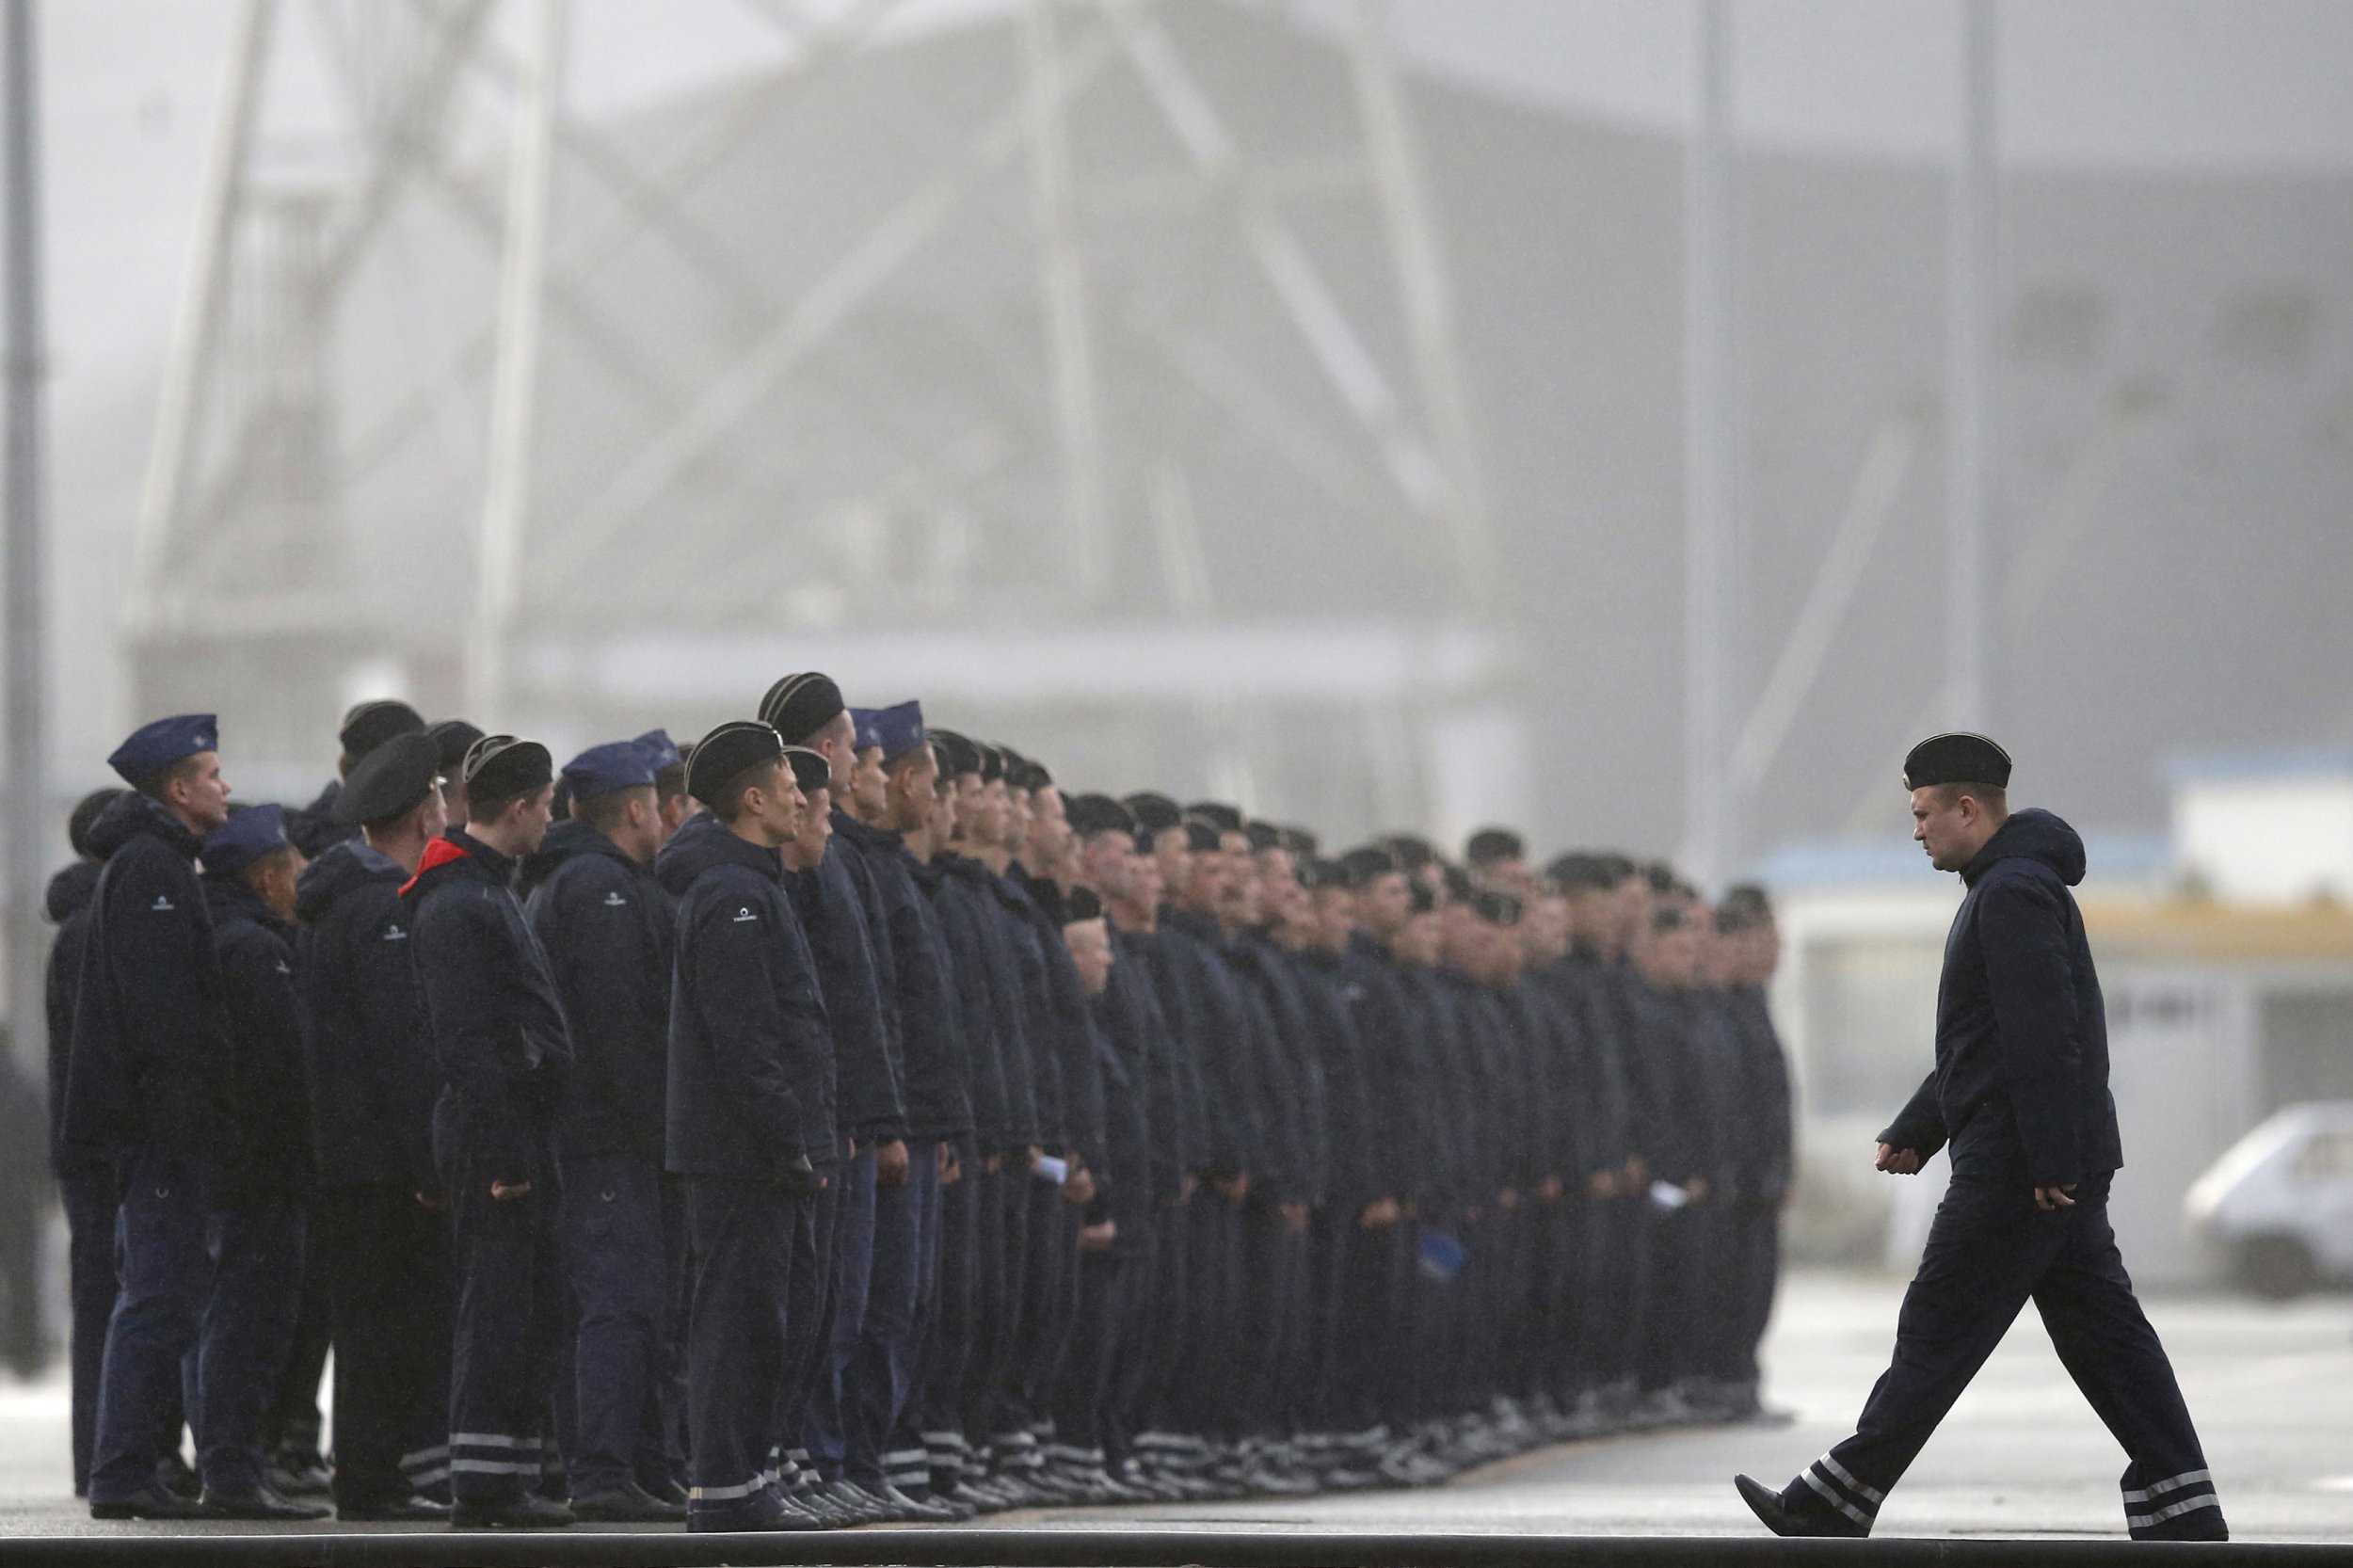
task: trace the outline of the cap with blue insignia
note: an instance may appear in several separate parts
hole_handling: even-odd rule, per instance
[[[353,768],[334,800],[330,815],[336,824],[346,826],[387,822],[414,810],[440,782],[442,775],[439,746],[428,732],[419,731],[396,736],[376,747]]]
[[[633,743],[645,753],[649,766],[657,776],[671,768],[683,766],[683,755],[664,728],[655,728],[636,737]]]
[[[760,719],[774,728],[786,744],[803,743],[847,710],[837,682],[821,672],[805,672],[785,677],[774,683],[762,698],[759,712]]]
[[[858,750],[881,747],[882,742],[876,725],[878,712],[872,709],[852,708],[848,710],[852,719],[855,732],[854,746]]]
[[[1950,784],[1979,784],[2006,790],[2013,761],[2002,747],[1984,735],[1968,732],[1948,732],[1930,737],[1913,747],[1905,760],[1902,781],[1906,790]]]
[[[645,748],[634,740],[608,743],[587,748],[565,764],[560,774],[575,801],[584,801],[625,789],[654,787],[657,773]]]
[[[192,756],[217,750],[217,716],[210,713],[190,713],[156,719],[134,731],[107,759],[108,765],[133,788],[144,786],[173,764]]]
[[[927,738],[920,701],[910,700],[873,712],[872,718],[885,766],[889,766],[922,745]]]
[[[717,806],[727,786],[745,771],[760,763],[776,760],[784,750],[782,740],[773,727],[761,721],[731,721],[718,727],[695,744],[688,761],[687,786],[689,794],[707,805]]]
[[[285,831],[283,808],[275,804],[244,806],[232,810],[226,823],[210,832],[202,841],[201,860],[207,873],[223,876],[235,876],[259,860],[292,844]]]

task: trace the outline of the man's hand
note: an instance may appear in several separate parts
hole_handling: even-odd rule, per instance
[[[1685,1189],[1691,1202],[1705,1202],[1708,1197],[1711,1190],[1706,1178],[1695,1176],[1685,1184]]]
[[[937,1145],[936,1157],[939,1181],[942,1187],[952,1185],[961,1178],[962,1171],[960,1160],[950,1142],[942,1140]]]
[[[445,1208],[444,1201],[439,1197],[423,1191],[414,1192],[415,1201],[420,1207],[428,1210],[439,1211]]]
[[[2038,1187],[2034,1189],[2034,1199],[2039,1208],[2048,1211],[2074,1208],[2076,1203],[2069,1194],[2075,1191],[2077,1184],[2071,1183],[2063,1186]]]
[[[532,1183],[528,1181],[509,1183],[493,1179],[490,1190],[493,1200],[502,1202],[517,1200],[529,1195],[532,1191]]]
[[[1536,1190],[1541,1200],[1548,1203],[1557,1201],[1563,1196],[1565,1189],[1562,1178],[1556,1176],[1545,1177]]]
[[[1593,1175],[1587,1181],[1587,1191],[1592,1196],[1604,1197],[1613,1195],[1618,1190],[1616,1172],[1605,1170]]]
[[[876,1145],[878,1183],[885,1187],[904,1186],[909,1175],[909,1154],[905,1141],[894,1139]]]
[[[1239,1204],[1246,1199],[1250,1186],[1250,1176],[1245,1172],[1231,1176],[1213,1179],[1212,1184],[1215,1191],[1229,1201]]]
[[[1885,1174],[1907,1176],[1917,1175],[1921,1168],[1922,1160],[1917,1151],[1910,1148],[1897,1148],[1883,1142],[1877,1144],[1875,1165],[1877,1170]]]
[[[1399,1206],[1393,1198],[1384,1197],[1365,1206],[1360,1212],[1358,1222],[1360,1228],[1370,1230],[1385,1229],[1397,1224],[1400,1217]]]
[[[1287,1202],[1279,1205],[1278,1210],[1287,1229],[1294,1233],[1305,1232],[1309,1223],[1309,1208],[1304,1202]]]
[[[1073,1169],[1064,1184],[1062,1194],[1064,1203],[1082,1207],[1092,1201],[1097,1190],[1092,1173],[1080,1164]]]
[[[1081,1226],[1077,1239],[1078,1250],[1082,1253],[1097,1253],[1109,1250],[1116,1237],[1116,1222],[1108,1219],[1097,1224]]]

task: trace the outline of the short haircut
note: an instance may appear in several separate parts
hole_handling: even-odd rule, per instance
[[[1984,782],[1962,782],[1958,781],[1930,786],[1941,806],[1950,809],[1963,795],[1975,798],[1991,812],[1997,816],[2007,815],[2007,793],[2004,786]]]
[[[193,753],[168,764],[152,776],[137,787],[137,792],[160,802],[165,801],[170,785],[176,780],[196,776],[203,753]]]
[[[658,808],[660,798],[657,786],[637,785],[608,791],[588,798],[574,798],[571,816],[586,823],[600,832],[609,835],[625,821],[632,800],[647,800]]]
[[[429,785],[426,790],[399,810],[361,824],[364,833],[371,840],[381,839],[397,830],[429,803],[440,799],[440,790]]]
[[[655,785],[657,804],[665,804],[687,793],[687,767],[682,761],[664,767],[657,773]]]
[[[741,770],[726,781],[709,805],[713,815],[722,824],[731,825],[743,816],[744,792],[753,788],[770,788],[786,767],[785,760],[779,756],[760,760]]]
[[[499,793],[486,793],[478,783],[467,789],[467,814],[470,822],[495,822],[504,815],[515,804],[534,798],[543,790],[549,788],[550,780],[543,780],[523,788],[510,788]]]

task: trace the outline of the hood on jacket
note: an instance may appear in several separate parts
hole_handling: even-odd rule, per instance
[[[512,863],[456,828],[447,835],[434,839],[424,851],[417,873],[402,886],[398,892],[403,899],[418,899],[433,886],[451,877],[473,875],[503,884],[512,873]]]
[[[201,841],[160,803],[136,792],[126,792],[108,804],[88,831],[88,841],[91,851],[102,858],[109,857],[137,837],[152,836],[163,839],[172,849],[193,862],[200,853]]]
[[[2086,848],[2080,837],[2066,822],[2045,809],[2029,808],[2012,814],[1962,871],[1964,881],[1973,884],[1996,862],[2012,858],[2029,858],[2050,867],[2070,888],[2080,884],[2087,871]]]
[[[780,875],[781,860],[773,851],[763,850],[740,838],[710,813],[697,813],[680,827],[657,856],[654,867],[656,877],[672,895],[682,897],[701,873],[716,865],[751,863],[755,857]]]
[[[88,904],[94,895],[103,868],[101,864],[87,860],[78,860],[59,870],[51,879],[46,889],[46,914],[52,923],[62,924]]]
[[[632,865],[627,855],[611,839],[585,821],[568,818],[551,824],[538,849],[522,860],[518,895],[522,896],[544,882],[565,862],[581,856],[600,854]]]
[[[266,902],[241,882],[224,877],[208,875],[202,881],[208,907],[217,926],[234,918],[249,919],[270,930],[283,933],[285,926]]]
[[[357,838],[333,844],[306,867],[296,882],[296,919],[307,921],[320,920],[334,904],[353,888],[373,882],[391,882],[396,886],[408,877],[398,862]]]

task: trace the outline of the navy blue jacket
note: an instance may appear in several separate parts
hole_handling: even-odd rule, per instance
[[[392,1184],[415,1193],[440,1191],[430,1143],[433,1108],[442,1086],[411,950],[412,914],[397,894],[408,872],[385,854],[358,840],[337,843],[305,870],[296,886],[296,974],[307,1018],[312,1125],[321,1183],[331,1185]]]
[[[2079,909],[2070,890],[2086,873],[2085,846],[2070,825],[2047,811],[2029,808],[2013,814],[1961,872],[1967,890],[1948,935],[1938,1000],[1934,1069],[1881,1141],[1928,1156],[1949,1142],[1954,1176],[2061,1186],[2122,1167],[2121,1139],[2109,1085],[2104,1002]]]
[[[1356,1006],[1363,997],[1363,985],[1341,955],[1313,950],[1293,956],[1321,1081],[1325,1202],[1337,1208],[1356,1209],[1386,1194],[1375,1157],[1380,1128],[1375,1113],[1369,1059],[1357,1029]]]
[[[712,816],[699,815],[687,822],[657,858],[656,872],[677,904],[668,1072],[666,1161],[669,1170],[693,1176],[774,1176],[799,1157],[820,1167],[839,1161],[833,1046],[812,956],[777,851],[744,840]]]
[[[88,911],[96,892],[102,869],[99,861],[78,860],[56,872],[46,889],[46,916],[57,928],[46,967],[45,997],[48,1037],[47,1074],[50,1168],[58,1178],[106,1167],[107,1159],[104,1147],[70,1144],[65,1138],[66,1092],[70,1080],[73,1014],[90,921]]]
[[[557,1112],[556,1146],[566,1158],[625,1155],[658,1162],[664,1158],[673,917],[668,895],[655,877],[589,823],[575,818],[552,824],[532,863],[537,874],[525,904],[526,915],[548,958],[571,1037],[573,1060]]]
[[[918,886],[919,866],[898,835],[844,818],[837,824],[837,847],[846,843],[855,849],[867,874],[878,918],[870,922],[891,988],[887,1016],[895,1021],[900,1087],[909,1138],[926,1143],[969,1138],[973,1126],[963,1018],[959,1012],[952,964],[936,909]]]
[[[1183,1033],[1200,1077],[1204,1098],[1203,1174],[1222,1177],[1246,1173],[1272,1180],[1276,1174],[1265,1165],[1280,1158],[1266,1124],[1266,1109],[1258,1078],[1257,1030],[1234,972],[1220,952],[1224,938],[1215,921],[1187,911],[1172,909],[1163,916],[1159,946],[1160,999]]]
[[[132,792],[113,800],[92,826],[88,842],[106,862],[93,897],[73,1017],[71,1065],[61,1133],[66,1144],[104,1146],[120,1155],[142,1148],[208,1162],[232,1157],[226,1095],[230,1053],[221,979],[209,909],[196,868],[201,841],[155,800]]]
[[[1128,1089],[1144,1109],[1150,1139],[1148,1149],[1150,1196],[1156,1206],[1175,1205],[1182,1194],[1182,1182],[1197,1164],[1191,1150],[1200,1124],[1197,1083],[1160,1007],[1149,972],[1147,954],[1157,936],[1126,932],[1112,928],[1114,960],[1107,990],[1093,1005]],[[1111,1102],[1119,1092],[1119,1080],[1106,1073],[1107,1117],[1117,1113]]]
[[[358,826],[340,824],[333,820],[333,809],[344,784],[340,778],[329,780],[309,806],[285,809],[285,826],[289,840],[311,860],[316,860],[336,844],[360,840],[361,832]]]
[[[815,869],[786,874],[815,963],[834,1049],[838,1119],[842,1134],[865,1144],[904,1137],[906,1121],[887,1036],[880,984],[861,892],[840,847],[830,843]]]
[[[1112,1044],[1108,1028],[1114,1009],[1107,993],[1088,1000],[1088,1034],[1097,1055],[1096,1069],[1105,1099],[1103,1147],[1089,1164],[1097,1176],[1097,1190],[1087,1209],[1088,1222],[1114,1221],[1113,1251],[1131,1256],[1148,1252],[1159,1198],[1155,1191],[1153,1141],[1147,1096]]]
[[[228,1108],[237,1128],[232,1161],[216,1174],[212,1193],[218,1202],[235,1203],[273,1197],[303,1198],[314,1183],[306,1062],[306,1026],[295,978],[289,929],[260,897],[238,882],[208,876],[204,885],[212,914],[222,975],[232,1052]]]
[[[477,1150],[492,1181],[537,1182],[572,1053],[568,1031],[547,957],[512,890],[516,863],[458,827],[428,845],[417,875],[400,891],[412,915],[411,956],[424,997],[426,1021],[445,1086],[434,1114],[435,1147],[446,1179],[456,1174],[450,1160]]]
[[[1788,1189],[1794,1175],[1794,1124],[1792,1093],[1786,1059],[1762,986],[1746,985],[1731,988],[1727,1002],[1743,1048],[1741,1139],[1742,1191],[1753,1200],[1776,1204]]]
[[[1249,992],[1254,1005],[1258,1050],[1257,1079],[1264,1102],[1263,1121],[1275,1161],[1273,1198],[1319,1206],[1326,1197],[1327,1134],[1322,1072],[1307,1005],[1290,957],[1261,935],[1253,933],[1228,944],[1225,956]]]
[[[1389,952],[1367,932],[1354,933],[1341,966],[1352,986],[1345,992],[1362,1052],[1371,1130],[1370,1173],[1378,1194],[1404,1201],[1421,1193],[1431,1168],[1425,1149],[1424,1107],[1418,1103],[1412,1006],[1402,970]]]
[[[1624,1044],[1604,968],[1591,952],[1576,952],[1531,973],[1533,986],[1550,1000],[1559,1016],[1558,1055],[1553,1071],[1557,1096],[1564,1113],[1560,1175],[1581,1183],[1597,1175],[1619,1170],[1634,1151],[1624,1058]]]
[[[1055,1064],[1059,1096],[1061,1148],[1077,1152],[1087,1166],[1096,1167],[1107,1158],[1106,1087],[1102,1075],[1102,1057],[1089,1002],[1064,937],[1057,909],[1059,895],[1050,883],[1037,883],[1016,865],[1008,881],[1021,896],[1016,909],[1033,932],[1043,963],[1043,1016]]]
[[[976,1144],[983,1154],[1002,1154],[1023,1149],[1036,1143],[1038,1124],[1018,982],[992,872],[977,860],[943,852],[928,869],[936,873],[935,904],[948,938],[968,1039],[973,1045],[973,1100]]]

